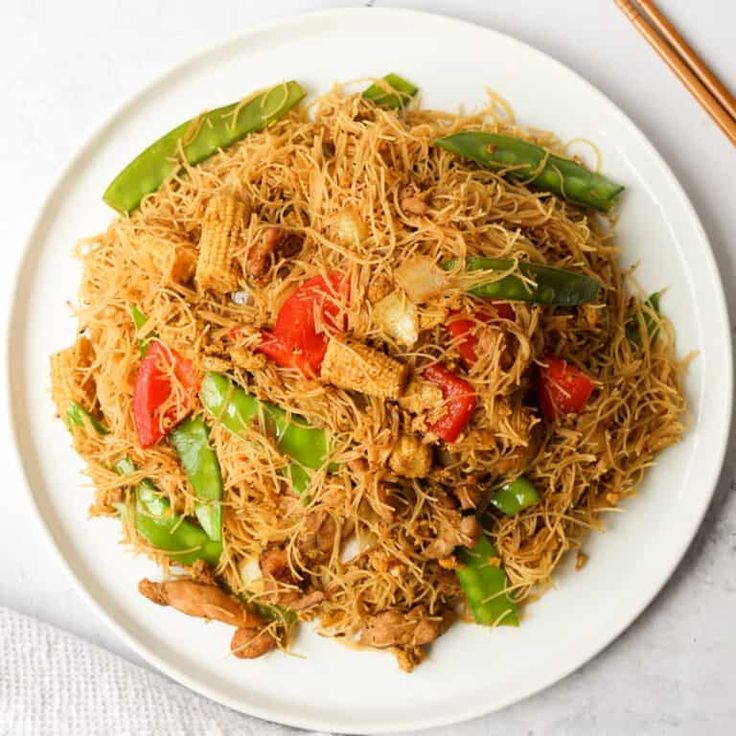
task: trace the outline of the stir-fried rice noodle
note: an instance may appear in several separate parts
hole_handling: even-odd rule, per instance
[[[542,501],[511,517],[492,511],[489,532],[518,603],[541,593],[566,552],[579,547],[589,529],[602,527],[602,516],[634,491],[658,452],[681,437],[685,407],[670,325],[651,311],[646,316],[659,321],[658,339],[637,343],[627,338],[626,324],[647,308],[627,294],[613,239],[613,222],[479,167],[431,144],[436,137],[460,130],[483,129],[530,139],[560,153],[563,148],[552,135],[518,128],[496,101],[479,114],[461,115],[412,109],[396,113],[336,89],[315,102],[195,167],[185,166],[130,217],[117,217],[106,232],[79,245],[84,270],[77,315],[93,352],[71,369],[80,400],[108,427],[109,435],[75,431],[75,440],[96,489],[92,514],[116,514],[136,481],[148,477],[179,512],[194,515],[195,498],[173,448],[165,440],[143,451],[133,420],[132,393],[141,358],[137,339],[154,332],[162,344],[191,360],[198,376],[209,370],[226,373],[247,391],[330,431],[334,472],[317,471],[304,499],[295,494],[283,472],[289,461],[256,422],[244,440],[206,416],[224,480],[223,552],[216,572],[231,591],[264,601],[269,595],[258,575],[246,574],[269,544],[287,549],[293,584],[324,592],[324,600],[298,614],[303,619],[317,618],[322,631],[352,640],[374,615],[388,611],[448,622],[463,604],[451,553],[439,558],[430,548],[460,518],[458,509],[478,506],[482,490],[523,473],[537,486]],[[411,367],[413,377],[438,361],[466,377],[476,389],[479,404],[466,431],[453,444],[435,443],[433,469],[421,480],[397,476],[387,461],[399,436],[409,434],[431,442],[431,416],[409,411],[406,403],[374,398],[276,367],[255,349],[286,298],[309,277],[342,274],[350,287],[329,294],[345,317],[350,339],[378,348]],[[515,316],[478,329],[478,361],[466,369],[446,328],[450,311],[475,312],[479,304],[465,289],[489,274],[461,274],[463,259],[471,254],[527,260],[573,270],[601,281],[600,298],[580,308],[552,308],[515,301]],[[161,265],[168,250],[183,242],[197,247],[207,201],[218,192],[234,193],[249,205],[249,218],[234,256],[239,282],[236,295],[198,290],[194,281],[176,283]],[[420,339],[410,347],[394,338],[374,319],[375,304],[396,289],[398,267],[420,255],[438,263],[458,259],[438,292],[416,307]],[[559,355],[595,379],[595,391],[584,410],[550,425],[542,417],[535,399],[536,366],[546,354]],[[301,252],[276,256],[263,280],[247,279],[248,251],[276,224],[302,240]],[[144,543],[127,522],[126,539],[167,567],[166,557]],[[174,390],[169,400],[174,415],[187,402],[186,391],[169,367]],[[112,469],[121,457],[130,457],[138,469],[134,476],[122,477]],[[131,318],[130,307],[136,304],[149,321],[137,333]],[[328,334],[341,326],[339,317],[321,322]]]

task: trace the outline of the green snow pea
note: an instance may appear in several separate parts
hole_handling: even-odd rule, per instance
[[[170,558],[184,565],[190,565],[202,558],[213,567],[217,565],[222,549],[221,541],[212,541],[203,529],[171,511],[170,503],[155,487],[149,479],[140,481],[134,491],[134,499],[131,507],[119,506],[119,512],[126,519],[132,510],[135,529],[151,546],[167,553]],[[124,458],[116,463],[116,470],[123,475],[128,475],[136,471],[135,466],[129,458]]]
[[[524,476],[520,476],[514,480],[503,484],[494,491],[489,501],[492,505],[505,514],[511,516],[518,514],[522,510],[539,502],[540,498],[539,494],[536,488],[529,479]]]
[[[497,557],[496,550],[486,535],[482,534],[472,548],[462,548],[459,554],[461,565],[455,572],[476,622],[483,625],[509,625],[518,626],[518,615],[516,605],[506,592],[508,579],[503,567],[491,564],[490,559]]]
[[[129,309],[136,331],[138,332],[144,327],[148,320],[147,316],[143,313],[137,305],[131,304]],[[150,342],[157,337],[156,332],[150,332],[143,336],[138,337],[137,341],[139,350],[141,357],[145,357]]]
[[[200,524],[211,540],[222,541],[222,512],[221,501],[223,494],[223,485],[220,467],[216,453],[209,443],[209,431],[202,417],[187,418],[171,432],[170,439],[177,452],[181,464],[193,488],[198,501],[195,508],[195,512]]]
[[[607,212],[612,208],[624,187],[609,180],[571,159],[555,155],[540,146],[511,136],[477,131],[465,131],[434,140],[437,145],[464,158],[469,158],[485,168],[500,170],[510,178],[526,180],[536,188],[554,193],[570,201]]]
[[[280,118],[304,97],[305,91],[296,81],[290,81],[275,86],[253,97],[245,103],[237,102],[205,113],[176,127],[149,146],[122,170],[107,188],[102,199],[109,205],[120,212],[129,213],[136,209],[145,195],[155,191],[181,166],[181,152],[189,164],[195,165],[253,132],[263,129],[271,122]]]
[[[328,435],[325,430],[312,427],[303,419],[297,416],[288,416],[284,410],[247,393],[224,375],[210,372],[205,375],[200,392],[200,399],[206,411],[215,419],[221,422],[230,432],[242,436],[253,423],[263,416],[266,431],[275,438],[277,449],[295,462],[289,467],[289,476],[297,491],[302,492],[309,483],[309,473],[304,468],[319,469],[325,464],[329,451]]]
[[[518,268],[522,275],[535,283],[529,283],[513,274],[468,288],[468,292],[478,297],[514,301],[521,301],[547,305],[568,306],[575,306],[595,299],[600,289],[600,285],[598,281],[583,274],[525,261],[518,261]],[[508,271],[514,267],[514,260],[479,256],[468,257],[465,266],[467,271],[487,270],[492,271]],[[454,267],[456,260],[448,260],[442,266],[448,270]]]
[[[67,409],[66,418],[66,423],[69,430],[72,431],[74,425],[83,428],[91,426],[98,435],[107,435],[110,432],[92,414],[75,401],[72,401]]]
[[[642,333],[641,324],[643,323],[649,341],[654,341],[659,333],[660,327],[660,323],[654,316],[660,314],[660,300],[663,292],[653,292],[643,303],[640,312],[641,317],[635,315],[626,323],[626,335],[634,344],[641,344],[642,338]]]
[[[377,105],[385,108],[394,109],[402,108],[418,93],[418,88],[410,82],[395,74],[391,73],[382,78],[385,85],[377,82],[370,85],[361,95],[365,98],[371,100]]]

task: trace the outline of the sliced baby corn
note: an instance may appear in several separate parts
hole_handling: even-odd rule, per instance
[[[385,399],[398,399],[402,394],[408,375],[408,366],[376,350],[359,343],[350,343],[332,339],[329,343],[322,363],[321,374],[322,379],[338,387]]]
[[[73,347],[53,353],[50,359],[51,391],[53,400],[56,407],[58,416],[65,417],[71,403],[76,400],[74,385],[75,349]]]
[[[205,210],[196,269],[196,278],[199,289],[209,289],[222,293],[236,291],[238,284],[233,258],[235,249],[241,237],[249,208],[243,200],[231,193],[222,193],[213,195]]]

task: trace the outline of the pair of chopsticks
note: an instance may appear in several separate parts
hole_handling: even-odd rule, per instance
[[[732,143],[736,147],[736,99],[705,64],[651,0],[615,0],[618,6],[660,56],[669,66],[699,103],[719,126]]]

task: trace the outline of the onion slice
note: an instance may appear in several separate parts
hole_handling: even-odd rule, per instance
[[[425,302],[445,289],[447,285],[447,274],[430,257],[418,255],[410,258],[401,264],[395,273],[395,280],[404,290],[411,301],[418,304]]]
[[[394,291],[376,303],[373,309],[373,317],[377,325],[383,329],[385,333],[393,338],[398,342],[408,347],[412,347],[417,341],[419,332],[418,325],[418,315],[416,306],[408,300],[405,294],[399,291]]]

